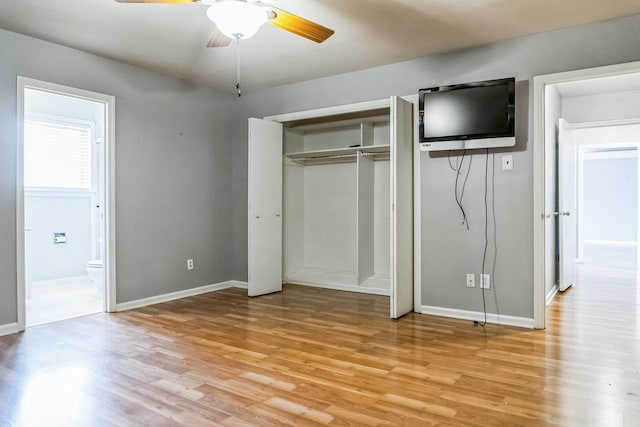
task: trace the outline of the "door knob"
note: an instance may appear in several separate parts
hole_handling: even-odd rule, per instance
[[[276,212],[275,215],[276,217],[280,217],[280,213],[278,212]]]
[[[555,212],[549,213],[545,215],[546,218],[550,218],[554,216],[570,216],[570,212],[568,211],[562,211],[558,212]]]
[[[255,215],[255,217],[259,219],[260,217],[259,213],[258,215]]]

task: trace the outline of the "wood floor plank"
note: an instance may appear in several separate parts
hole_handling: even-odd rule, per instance
[[[388,297],[286,285],[281,293],[248,299],[244,290],[230,289],[116,314],[101,314],[29,328],[25,333],[0,337],[0,425],[185,426],[567,426],[640,426],[640,291],[635,270],[582,266],[577,286],[558,296],[547,309],[548,327],[543,332],[488,324],[484,329],[467,321],[412,314],[397,320],[388,319]],[[34,412],[34,403],[48,395],[56,409],[45,406]]]

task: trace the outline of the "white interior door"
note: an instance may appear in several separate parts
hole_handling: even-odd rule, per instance
[[[274,122],[251,118],[249,122],[248,151],[248,209],[249,213],[248,224],[248,296],[256,296],[281,291],[282,285],[282,124]]]
[[[413,298],[413,176],[412,168],[413,142],[413,104],[398,97],[391,97],[391,156],[390,160],[391,190],[391,259],[390,267],[391,279],[390,317],[398,318],[413,310],[414,303]]]
[[[564,291],[576,283],[577,227],[576,223],[577,179],[577,146],[571,125],[564,120],[560,118],[559,127],[558,173],[558,211],[553,213],[558,219],[559,247],[559,290]]]

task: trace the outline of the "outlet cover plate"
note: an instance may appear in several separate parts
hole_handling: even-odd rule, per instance
[[[473,274],[467,274],[466,277],[466,286],[470,288],[476,287],[475,286],[475,275]]]

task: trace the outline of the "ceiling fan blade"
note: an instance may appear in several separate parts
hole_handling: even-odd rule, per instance
[[[199,3],[199,0],[116,0],[117,2],[122,3],[157,3],[178,4],[184,4]]]
[[[334,34],[334,30],[330,29],[298,16],[275,7],[270,7],[275,16],[268,21],[270,24],[287,31],[319,43],[321,43]]]
[[[220,47],[225,47],[229,45],[232,39],[228,37],[221,32],[218,27],[216,27],[209,42],[208,41],[207,47],[211,48]]]

